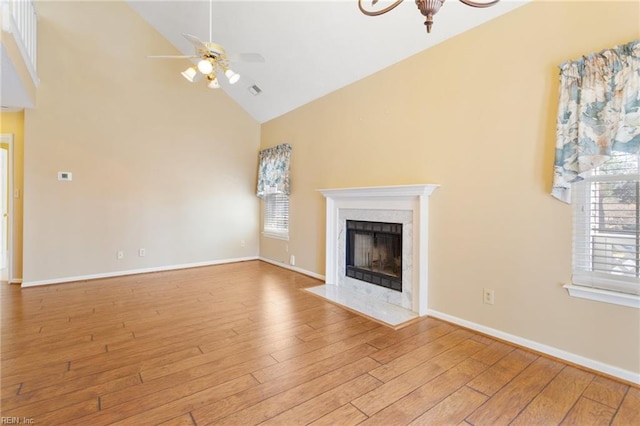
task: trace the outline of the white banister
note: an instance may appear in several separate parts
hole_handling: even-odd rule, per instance
[[[24,61],[28,69],[35,84],[37,85],[39,81],[37,75],[37,14],[35,9],[33,0],[1,0],[2,4],[2,13],[3,17],[2,30],[12,34],[21,52]]]

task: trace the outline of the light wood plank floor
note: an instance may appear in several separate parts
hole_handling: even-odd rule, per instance
[[[397,331],[349,312],[300,289],[320,284],[317,280],[258,261],[26,289],[2,284],[1,415],[24,418],[36,425],[204,425],[208,424],[339,425],[359,424],[542,425],[640,424],[640,390],[428,317]]]

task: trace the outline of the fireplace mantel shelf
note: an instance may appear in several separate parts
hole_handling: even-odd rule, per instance
[[[325,189],[317,190],[323,195],[328,198],[340,199],[345,198],[378,197],[404,197],[429,196],[440,185],[432,184],[415,184],[411,185],[378,186],[370,187],[339,188]]]
[[[427,314],[428,276],[428,201],[432,193],[440,185],[434,184],[403,185],[323,189],[318,190],[326,199],[326,250],[325,281],[327,289],[322,291],[326,294],[339,294],[344,290],[362,292],[363,297],[375,297],[380,302],[390,304],[407,311],[413,315],[422,316]],[[344,278],[345,272],[342,267],[345,250],[343,249],[346,219],[385,222],[402,223],[407,225],[406,243],[407,255],[403,254],[403,289],[401,294],[393,290],[381,293],[378,288],[363,287],[360,283],[353,283],[350,278]],[[367,315],[375,317],[369,311]]]

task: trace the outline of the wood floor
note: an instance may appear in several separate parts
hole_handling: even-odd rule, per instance
[[[397,331],[354,314],[300,289],[320,284],[317,280],[258,261],[26,289],[2,284],[1,415],[40,425],[199,425],[214,424],[333,425],[368,424],[391,425],[413,424],[444,425],[600,425],[640,425],[640,390],[428,317]]]

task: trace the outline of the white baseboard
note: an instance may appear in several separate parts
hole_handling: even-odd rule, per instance
[[[324,282],[325,280],[325,276],[303,269],[298,267],[292,266],[288,264],[263,257],[259,257],[259,260],[287,269],[309,276],[320,280]]]
[[[592,370],[636,384],[640,384],[640,373],[627,370],[594,360],[575,354],[550,346],[507,333],[434,310],[429,310],[428,315],[493,337],[551,356]]]
[[[258,260],[258,256],[250,256],[252,257],[237,258],[209,261],[184,264],[163,266],[121,271],[70,277],[66,277],[46,280],[22,282],[22,287],[31,287],[38,286],[90,280],[140,274],[158,272],[175,270],[215,265],[240,262],[254,260]]]

